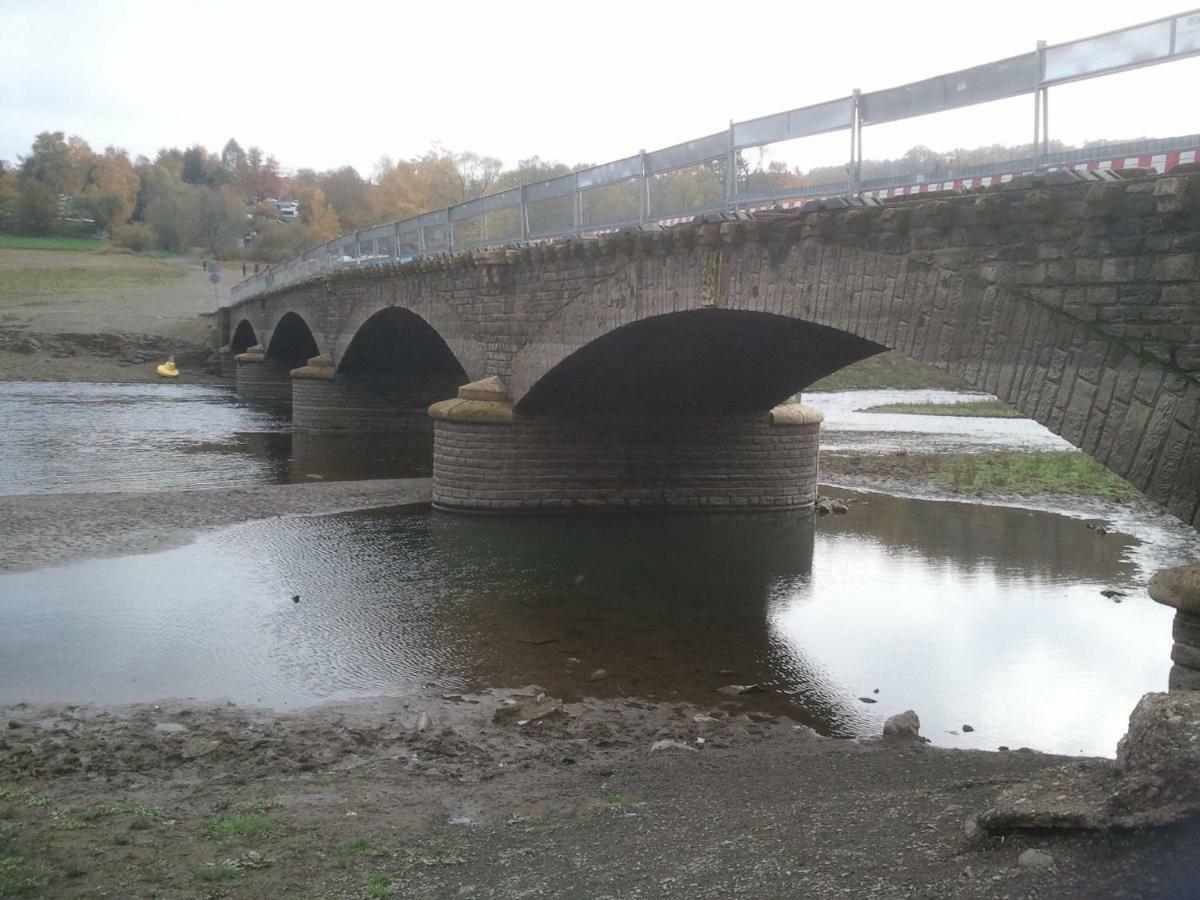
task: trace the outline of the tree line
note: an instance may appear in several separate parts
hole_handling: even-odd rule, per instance
[[[507,169],[495,157],[436,148],[412,159],[381,158],[368,178],[349,165],[325,171],[283,169],[275,156],[255,146],[245,149],[233,138],[217,154],[198,144],[185,149],[163,148],[151,159],[109,145],[100,153],[80,137],[45,131],[35,137],[29,152],[12,165],[0,160],[0,230],[26,234],[99,233],[135,251],[155,249],[176,252],[195,246],[218,258],[244,257],[273,261],[289,258],[341,234],[461,203],[479,196],[583,169],[533,157]],[[724,195],[726,161],[719,160],[653,176],[648,198],[652,215],[662,217],[721,205]],[[745,197],[845,181],[845,166],[827,166],[803,170],[753,150],[735,156],[737,192]],[[918,145],[896,160],[864,160],[863,178],[900,172],[936,176],[953,168],[1014,158],[1027,148],[998,145],[940,153]],[[581,211],[585,224],[596,226],[637,219],[642,198],[635,183],[619,183],[588,191]],[[531,206],[530,232],[546,234],[570,225],[576,213],[572,197],[559,197]],[[490,223],[466,222],[461,227],[501,239],[518,236],[516,212],[494,214]],[[298,203],[298,218],[286,221],[273,201],[286,199]]]

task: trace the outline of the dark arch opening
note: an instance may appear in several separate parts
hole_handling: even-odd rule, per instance
[[[390,306],[372,315],[357,331],[339,362],[338,372],[346,375],[437,376],[454,380],[454,387],[466,382],[466,373],[442,337],[421,317],[411,311]]]
[[[275,328],[266,352],[268,357],[286,361],[292,367],[299,367],[312,357],[318,355],[319,351],[314,337],[308,325],[300,316],[293,312],[289,312],[280,319]]]
[[[230,349],[235,353],[242,353],[258,343],[254,330],[251,324],[248,320],[243,319],[237,326],[230,342]]]
[[[591,409],[655,409],[675,411],[765,411],[819,379],[847,365],[884,351],[888,348],[839,330],[777,315],[758,312],[712,309],[666,314],[623,326],[593,341],[561,361],[533,385],[517,406],[525,412],[575,411]]]

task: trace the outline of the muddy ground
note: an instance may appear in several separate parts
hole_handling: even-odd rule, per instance
[[[822,738],[788,720],[756,715],[752,699],[715,696],[709,707],[646,703],[634,699],[538,705],[535,691],[444,696],[432,685],[428,697],[343,704],[292,716],[177,701],[115,710],[7,708],[0,716],[0,894],[48,897],[508,898],[513,897],[699,898],[704,897],[1190,897],[1200,875],[1196,826],[1129,834],[1007,835],[972,843],[963,834],[964,819],[989,807],[997,794],[1064,761],[1022,749],[1005,753],[939,750],[911,741],[841,741]],[[1049,852],[1054,864],[1041,870],[1019,866],[1018,855],[1034,846]]]
[[[0,293],[0,380],[39,381],[146,382],[156,380],[155,365],[173,354],[181,367],[181,382],[209,382],[203,363],[216,347],[214,311],[230,286],[240,280],[240,264],[226,263],[215,291],[198,255],[188,254],[159,260],[115,251],[107,253],[30,250],[0,250],[0,277],[18,286]],[[60,280],[67,287],[48,296],[41,292],[41,284],[54,284]]]

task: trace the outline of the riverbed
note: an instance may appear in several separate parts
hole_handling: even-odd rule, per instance
[[[175,696],[291,709],[362,697],[539,685],[559,697],[633,696],[781,712],[833,737],[876,734],[884,717],[907,708],[919,709],[931,741],[950,747],[1028,746],[1047,751],[1109,755],[1138,696],[1165,687],[1170,648],[1170,614],[1146,598],[1144,584],[1157,567],[1194,559],[1195,545],[1156,518],[1118,510],[1123,531],[1098,533],[1095,507],[1068,514],[842,490],[851,512],[819,519],[802,515],[537,518],[463,517],[410,508],[266,519],[208,532],[181,546],[0,576],[0,703],[127,703]],[[221,388],[161,385],[24,385],[0,384],[0,415],[9,430],[0,451],[0,493],[20,512],[23,495],[91,494],[120,522],[147,508],[152,530],[170,523],[162,504],[133,503],[131,489],[183,504],[227,496],[231,505],[253,502],[253,486],[322,483],[387,474],[423,475],[420,447],[365,445],[350,453],[346,442],[291,434],[284,418],[247,408]],[[865,414],[856,409],[901,400],[952,402],[964,394],[870,391],[805,397],[827,411],[824,445],[868,453],[919,443],[948,451],[1062,449],[1060,440],[1029,421]],[[378,504],[386,499],[338,504],[331,493],[328,510]],[[756,686],[731,700],[730,685]]]

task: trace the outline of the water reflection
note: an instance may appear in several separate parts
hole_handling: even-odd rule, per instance
[[[761,683],[774,692],[742,698],[751,709],[784,710],[832,735],[875,733],[884,715],[915,707],[934,742],[958,746],[1026,745],[1066,752],[1110,753],[1139,694],[1165,686],[1170,642],[1169,612],[1136,595],[1117,605],[1098,593],[1112,584],[1138,588],[1148,576],[1129,560],[1135,541],[1114,534],[1100,539],[1077,520],[1019,510],[871,496],[853,504],[850,515],[819,520],[797,515],[511,518],[379,512],[248,524],[164,554],[85,563],[0,578],[0,700],[130,701],[177,695],[284,706],[372,694],[536,683],[560,695],[627,694],[718,705],[729,700],[716,689],[728,683]],[[970,735],[948,735],[966,722],[978,729]],[[589,675],[602,666],[611,675],[594,683]]]

